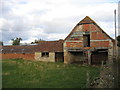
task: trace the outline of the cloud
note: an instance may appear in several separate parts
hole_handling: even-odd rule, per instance
[[[12,38],[19,37],[23,38],[23,43],[28,42],[26,43],[33,41],[33,39],[55,40],[63,38],[61,39],[63,39],[66,37],[76,24],[86,16],[90,16],[93,20],[97,22],[100,27],[111,36],[113,37],[114,31],[114,15],[113,11],[117,8],[117,0],[92,0],[88,2],[88,0],[82,0],[84,1],[78,0],[28,0],[30,1],[24,0],[6,0],[2,1],[2,17],[0,17],[0,34],[2,34],[2,38],[5,44],[10,44],[10,41]]]

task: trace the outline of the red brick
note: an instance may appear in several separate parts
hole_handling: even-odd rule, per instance
[[[66,47],[82,47],[82,45],[83,47],[82,42],[66,42]]]
[[[91,45],[91,47],[111,47],[109,45],[109,41],[95,41],[97,42],[92,42]]]
[[[91,35],[91,40],[97,40],[98,39],[97,32],[92,32]]]
[[[93,24],[91,24],[90,27],[90,31],[98,31],[100,29],[98,27]]]
[[[91,24],[84,24],[83,27],[83,31],[86,31],[84,32],[90,31],[89,26]]]
[[[99,40],[105,39],[109,39],[108,38],[104,33],[101,32],[98,32],[97,36],[98,34],[98,37]]]
[[[15,54],[11,53],[5,53],[7,54],[2,54],[2,59],[9,59],[20,58],[28,60],[34,60],[34,54],[17,54],[13,53]]]

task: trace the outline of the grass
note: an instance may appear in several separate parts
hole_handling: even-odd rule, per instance
[[[7,60],[3,60],[2,63],[2,82],[3,88],[85,88],[86,86],[86,73],[88,70],[93,78],[99,76],[100,68],[99,66],[86,66],[75,64],[73,64],[67,65],[60,62],[56,63],[48,62],[44,62],[34,61],[18,59],[11,59]]]

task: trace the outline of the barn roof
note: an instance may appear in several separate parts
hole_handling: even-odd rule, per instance
[[[100,28],[100,30],[104,33],[114,42],[114,39],[110,37],[107,33],[102,30],[104,29],[101,29],[94,20],[93,20],[88,16],[87,16],[79,22],[73,29],[70,33],[65,39],[66,40],[72,33],[75,29],[76,29],[77,25],[86,24],[93,24],[97,26],[99,28]]]
[[[87,16],[82,20],[77,24],[85,24],[96,23],[88,16]]]
[[[38,46],[37,51],[46,52],[63,52],[63,40],[58,40],[60,41],[44,41],[39,43]]]
[[[24,46],[3,46],[1,51],[3,52],[1,53],[34,53],[36,50],[36,45],[28,45]]]
[[[30,45],[16,46],[2,46],[2,48],[0,48],[0,52],[5,53],[28,53],[43,52],[63,52],[63,40],[58,40],[60,41],[45,41],[41,42],[37,45]]]

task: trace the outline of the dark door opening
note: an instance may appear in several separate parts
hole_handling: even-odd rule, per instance
[[[58,62],[64,62],[64,53],[62,52],[55,52],[55,61]]]
[[[72,62],[70,63],[81,64],[83,63],[83,57],[84,59],[83,54],[83,52],[70,52],[70,59]]]
[[[84,47],[90,47],[90,35],[83,35],[83,39]]]
[[[92,56],[92,64],[101,64],[102,62],[103,61],[104,61],[104,65],[108,59],[108,51],[104,50],[100,50],[102,51],[98,51],[94,52],[96,51],[92,52],[91,58]]]

